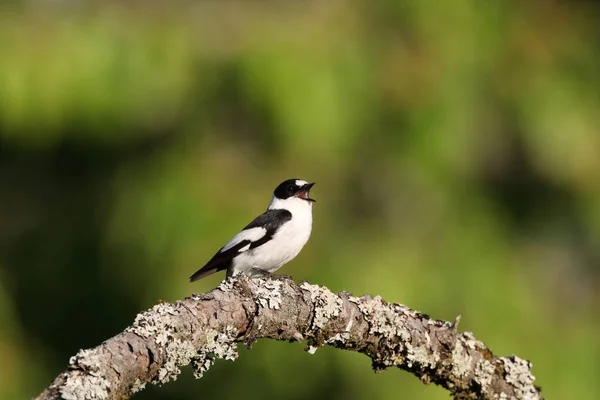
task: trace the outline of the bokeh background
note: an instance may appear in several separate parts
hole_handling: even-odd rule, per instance
[[[528,358],[544,394],[551,399],[600,399],[600,16],[598,2],[545,0],[493,1],[329,1],[237,2],[8,1],[0,6],[0,399],[22,399],[37,395],[81,348],[93,347],[127,327],[137,313],[161,300],[172,301],[216,287],[222,274],[191,284],[186,280],[231,236],[265,208],[277,183],[292,177],[316,181],[313,236],[302,254],[280,272],[337,290],[379,295],[449,321],[462,314],[461,329],[472,331],[498,354]],[[308,356],[301,345],[261,340],[235,362],[220,361],[199,381],[187,369],[177,382],[140,392],[136,399],[446,399],[448,393],[397,369],[374,375],[367,357],[327,348]]]

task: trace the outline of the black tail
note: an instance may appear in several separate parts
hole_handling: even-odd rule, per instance
[[[242,241],[224,251],[220,250],[216,253],[208,263],[190,277],[190,283],[217,272],[228,269],[232,264],[233,258],[240,252],[238,251],[252,243],[248,240],[242,240]]]
[[[216,266],[209,268],[203,268],[194,273],[189,279],[191,283],[219,271],[219,268]]]

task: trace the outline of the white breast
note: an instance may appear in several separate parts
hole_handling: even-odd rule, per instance
[[[233,268],[233,272],[242,271],[251,275],[252,269],[257,269],[269,272],[273,272],[297,256],[307,242],[310,236],[312,228],[312,203],[295,197],[283,200],[275,198],[272,199],[269,209],[286,209],[292,213],[292,219],[285,223],[275,234],[272,240],[259,247],[255,248],[237,256],[234,261]]]

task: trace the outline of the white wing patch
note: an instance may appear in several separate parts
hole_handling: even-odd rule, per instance
[[[266,235],[266,229],[261,227],[256,227],[250,229],[244,230],[240,232],[236,235],[227,243],[223,247],[220,252],[223,252],[231,248],[244,240],[248,240],[252,242],[256,242],[257,241]],[[250,247],[250,244],[240,249],[239,252],[247,251]]]
[[[239,253],[244,252],[248,250],[250,248],[251,244],[249,244],[243,247],[238,250]]]

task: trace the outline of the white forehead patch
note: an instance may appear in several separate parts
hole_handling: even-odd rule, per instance
[[[303,180],[296,180],[295,182],[296,186],[301,187],[306,184],[309,183]]]

